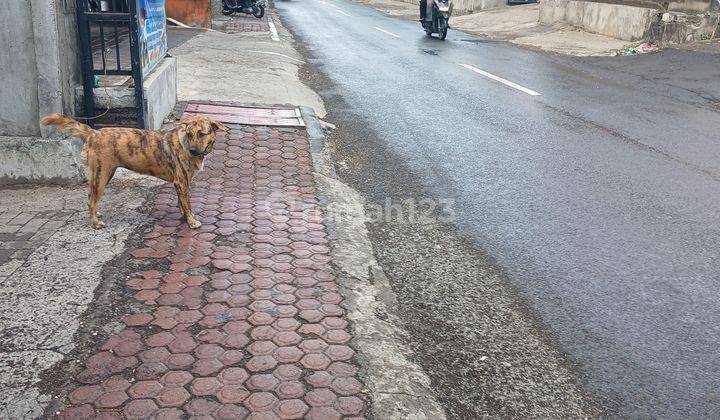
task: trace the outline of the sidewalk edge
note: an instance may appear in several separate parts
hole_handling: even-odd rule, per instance
[[[370,400],[367,406],[373,419],[424,419],[441,420],[446,418],[445,413],[432,390],[431,381],[421,367],[408,359],[411,353],[403,344],[406,333],[399,328],[400,322],[393,310],[396,305],[396,299],[387,278],[376,260],[365,224],[364,200],[360,194],[349,186],[338,180],[322,126],[313,109],[308,107],[300,107],[309,137],[316,184],[326,226],[330,237],[331,253],[345,301],[344,306],[352,323],[353,337],[351,344],[358,352],[358,359],[361,366],[361,376]]]

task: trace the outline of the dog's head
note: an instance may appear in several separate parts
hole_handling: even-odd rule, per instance
[[[205,116],[192,116],[181,119],[179,123],[182,130],[186,133],[184,146],[189,154],[193,157],[198,157],[202,158],[211,152],[215,141],[215,135],[216,131],[227,131],[227,129],[222,123],[212,120]]]

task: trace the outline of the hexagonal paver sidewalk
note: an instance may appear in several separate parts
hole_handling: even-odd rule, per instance
[[[331,257],[314,185],[307,134],[301,129],[231,126],[229,133],[219,133],[214,150],[193,182],[192,205],[203,226],[193,231],[183,223],[172,186],[165,186],[155,198],[153,215],[156,225],[146,233],[142,247],[132,251],[133,257],[160,269],[131,274],[126,285],[146,310],[123,316],[124,329],[104,343],[97,353],[88,358],[76,379],[77,387],[68,394],[67,407],[59,414],[61,419],[110,418],[147,418],[166,419],[199,417],[229,419],[324,419],[361,418],[366,411],[346,321],[336,280],[330,267]]]

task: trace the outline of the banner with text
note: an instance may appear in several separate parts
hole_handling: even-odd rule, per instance
[[[144,77],[165,57],[167,50],[166,15],[165,4],[165,0],[137,0],[137,11],[139,30],[138,36],[143,77]]]

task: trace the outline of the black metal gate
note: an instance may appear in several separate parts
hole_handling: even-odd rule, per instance
[[[133,80],[135,104],[134,126],[144,129],[145,115],[143,95],[143,79],[138,38],[138,22],[135,0],[77,0],[77,10],[80,40],[84,95],[83,104],[83,112],[88,124],[98,128],[108,125],[120,125],[103,123],[104,116],[113,110],[96,110],[94,90],[98,76],[131,76]]]

